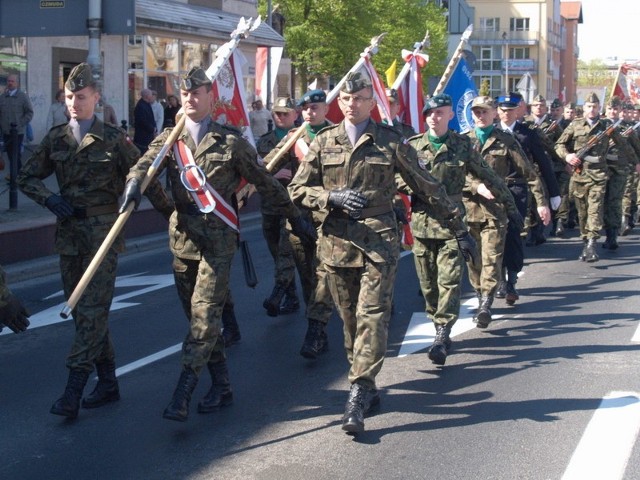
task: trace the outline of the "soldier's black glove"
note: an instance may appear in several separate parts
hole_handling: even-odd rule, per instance
[[[317,232],[310,221],[299,215],[300,216],[294,217],[289,219],[290,224],[292,233],[301,239],[304,243],[312,243],[316,241],[318,237]]]
[[[139,179],[132,178],[127,181],[118,212],[121,214],[125,211],[130,203],[134,201],[134,210],[137,209],[141,201],[142,196]]]
[[[508,219],[509,221],[508,228],[521,233],[524,228],[524,220],[519,212],[517,211],[508,214]]]
[[[405,225],[408,225],[409,223],[407,216],[404,209],[398,207],[394,207],[393,210],[395,214],[397,221]]]
[[[73,216],[74,212],[73,208],[60,194],[55,194],[48,197],[45,202],[45,206],[53,213],[55,214],[57,218],[62,219]]]
[[[28,313],[18,298],[12,295],[7,300],[7,304],[0,308],[0,318],[2,323],[11,329],[15,334],[26,330],[30,323],[28,319],[29,314]]]
[[[478,255],[476,242],[472,236],[468,232],[464,232],[456,235],[456,239],[458,243],[461,252],[466,262],[471,262],[469,263],[475,264],[477,260],[477,255]]]
[[[364,208],[365,208],[368,202],[367,198],[359,192],[349,189],[345,189],[341,190],[333,190],[329,192],[328,205],[330,206],[339,208],[345,210],[352,218],[356,219],[360,217]]]

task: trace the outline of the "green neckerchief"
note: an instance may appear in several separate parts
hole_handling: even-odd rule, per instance
[[[275,129],[275,134],[278,140],[282,140],[288,133],[291,130],[287,130],[277,127]]]
[[[482,146],[484,146],[485,143],[488,138],[491,134],[494,129],[494,125],[490,125],[487,127],[482,128],[480,127],[475,127],[475,131],[476,135]]]
[[[446,140],[448,137],[448,130],[444,135],[439,137],[431,135],[431,133],[428,133],[428,139],[430,143],[436,151],[440,151],[438,150],[445,144]]]
[[[306,125],[306,130],[311,140],[313,140],[318,132],[323,128],[324,128],[329,125],[329,122],[325,120],[322,124],[315,126],[313,126],[309,124]]]

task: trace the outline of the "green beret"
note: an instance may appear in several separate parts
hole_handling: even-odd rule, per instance
[[[73,92],[76,92],[90,86],[95,86],[96,82],[92,74],[92,70],[90,65],[86,63],[81,63],[74,67],[70,73],[65,83],[65,88]]]
[[[452,106],[453,101],[451,96],[447,94],[441,93],[434,96],[425,101],[425,104],[423,110],[423,114],[427,113],[429,110],[434,109],[439,107]]]
[[[200,67],[193,67],[190,71],[181,78],[181,84],[180,88],[185,91],[193,91],[204,85],[210,86],[212,84],[211,80],[207,75],[205,71]]]
[[[307,92],[301,97],[297,103],[298,106],[303,106],[310,103],[326,103],[326,94],[323,90],[319,89],[315,89]]]
[[[347,93],[352,93],[357,92],[363,89],[368,87],[372,87],[372,84],[368,76],[364,75],[360,72],[350,72],[347,76],[343,85],[342,86],[341,91]]]
[[[596,93],[595,92],[591,92],[586,96],[585,101],[585,103],[600,103],[600,101]]]
[[[291,112],[295,110],[295,106],[293,100],[288,96],[286,97],[277,97],[273,105],[272,110],[274,112],[280,112],[287,113]]]

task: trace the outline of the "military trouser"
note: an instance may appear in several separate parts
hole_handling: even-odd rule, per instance
[[[94,368],[94,363],[113,362],[115,358],[113,346],[110,336],[108,325],[108,315],[114,293],[118,254],[112,247],[107,253],[77,304],[72,312],[75,325],[75,335],[71,350],[66,361],[66,366],[70,369],[92,372]],[[82,255],[60,255],[60,267],[65,297],[69,298],[94,256],[93,253]]]
[[[603,227],[603,216],[605,191],[607,179],[607,173],[602,171],[598,175],[588,176],[583,172],[578,180],[576,174],[573,175],[571,187],[576,205],[580,230],[581,239],[596,239],[600,238],[600,232]]]
[[[360,383],[371,388],[376,388],[375,379],[382,367],[387,347],[387,340],[394,284],[397,267],[397,257],[393,263],[384,263],[376,264],[365,258],[363,267],[335,267],[324,265],[333,300],[344,323],[344,344],[348,360],[351,366],[348,376],[350,383]]]
[[[630,172],[625,184],[625,190],[622,202],[622,215],[626,217],[631,217],[632,221],[634,219],[637,212],[637,200],[638,196],[637,193],[640,175],[635,170],[635,166],[629,166]]]
[[[517,229],[507,227],[503,258],[503,269],[515,272],[520,272],[524,265],[524,247],[521,234]],[[516,206],[519,212],[524,218],[526,214],[528,206],[528,188],[526,184],[513,184],[508,186],[514,200]]]
[[[293,250],[293,254],[300,279],[302,287],[303,298],[306,306],[306,319],[318,321],[325,325],[329,322],[333,309],[333,304],[330,290],[328,285],[326,272],[316,259],[316,244],[302,242],[299,237],[289,232],[289,237]]]
[[[286,219],[280,215],[263,214],[263,233],[270,253],[274,261],[274,276],[275,284],[286,287],[293,281],[295,281],[295,264],[293,251],[288,232],[285,227]]]
[[[554,216],[554,220],[566,223],[569,217],[569,212],[570,208],[569,203],[569,186],[571,175],[565,171],[557,171],[555,173],[560,192],[561,202],[557,210],[552,212]]]
[[[198,374],[207,363],[219,363],[225,359],[224,341],[221,335],[222,325],[222,310],[229,294],[229,279],[231,263],[233,255],[220,255],[205,251],[200,260],[185,259],[174,257],[173,264],[174,276],[179,298],[189,321],[189,331],[183,343],[182,350],[182,363],[184,368],[190,368]]]
[[[481,255],[481,264],[467,264],[468,274],[471,285],[476,292],[480,292],[482,297],[486,297],[493,296],[501,277],[501,273],[507,229],[507,225],[501,224],[495,220],[487,220],[483,222],[468,222],[469,231],[475,240]]]
[[[622,222],[622,200],[628,175],[626,168],[610,168],[608,178],[606,184],[603,211],[603,225],[605,229],[620,229]]]
[[[414,261],[422,293],[426,301],[426,312],[435,324],[452,326],[458,318],[460,309],[461,282],[463,263],[463,258],[456,239],[444,240],[419,238],[415,237],[413,247]]]

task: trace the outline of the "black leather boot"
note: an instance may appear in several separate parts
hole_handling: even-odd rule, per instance
[[[224,305],[222,313],[222,320],[223,328],[222,335],[225,347],[229,347],[241,341],[241,335],[233,307],[227,304]]]
[[[429,359],[436,365],[444,365],[448,354],[448,351],[451,346],[451,341],[449,335],[450,331],[450,327],[443,325],[436,325],[436,335],[434,339],[434,342],[430,348],[428,354]]]
[[[606,230],[606,239],[603,244],[603,248],[614,250],[618,249],[619,245],[617,241],[617,229],[612,228]]]
[[[309,320],[308,327],[300,352],[303,357],[310,359],[316,359],[317,356],[327,351],[328,349],[328,339],[325,330],[325,325],[316,320]]]
[[[263,306],[267,311],[267,315],[273,317],[278,316],[280,309],[280,304],[285,294],[286,288],[282,285],[276,284],[271,294],[268,298],[263,301]]]
[[[624,217],[624,223],[622,227],[621,234],[621,236],[626,236],[631,233],[634,227],[633,217],[628,215]]]
[[[556,237],[564,237],[565,233],[565,228],[564,223],[562,220],[558,220],[555,228],[554,231]]]
[[[298,311],[300,307],[300,305],[296,289],[295,281],[292,281],[285,291],[285,295],[284,300],[281,307],[280,305],[279,313],[283,315],[288,314],[294,313]]]
[[[585,250],[585,261],[590,263],[598,261],[599,257],[596,252],[596,246],[597,244],[596,239],[588,239]]]
[[[359,383],[355,383],[351,385],[349,397],[345,406],[345,412],[342,419],[342,429],[349,433],[359,433],[364,431],[364,416],[373,409],[379,406],[380,402],[380,397],[377,389],[368,387]]]
[[[95,388],[87,397],[82,400],[82,407],[87,409],[100,407],[108,403],[120,400],[119,387],[115,373],[116,367],[114,362],[110,361],[104,362],[96,363],[96,369],[98,377],[98,381]]]
[[[506,297],[506,271],[504,267],[501,270],[501,279],[498,283],[494,296],[496,298],[502,299]]]
[[[579,260],[584,261],[586,261],[587,251],[587,240],[585,239],[583,239],[583,243],[584,243],[582,251],[579,257]]]
[[[78,416],[82,394],[89,377],[89,372],[78,370],[70,370],[66,387],[63,395],[51,406],[50,413],[63,416],[74,419]]]
[[[515,287],[517,280],[517,273],[519,272],[513,271],[508,271],[507,276],[506,293],[505,300],[508,305],[514,305],[517,300],[519,300],[519,295]]]
[[[191,368],[184,368],[182,372],[170,403],[163,412],[163,418],[171,420],[183,422],[187,420],[190,400],[198,380],[197,374]]]
[[[487,297],[482,297],[479,308],[476,315],[474,316],[473,320],[476,324],[477,328],[486,328],[492,320],[490,308],[493,302],[493,296],[485,296]]]
[[[210,413],[216,411],[221,407],[233,404],[233,397],[226,361],[217,363],[208,363],[207,366],[212,379],[212,385],[209,391],[203,399],[198,405],[197,409],[198,413]]]

